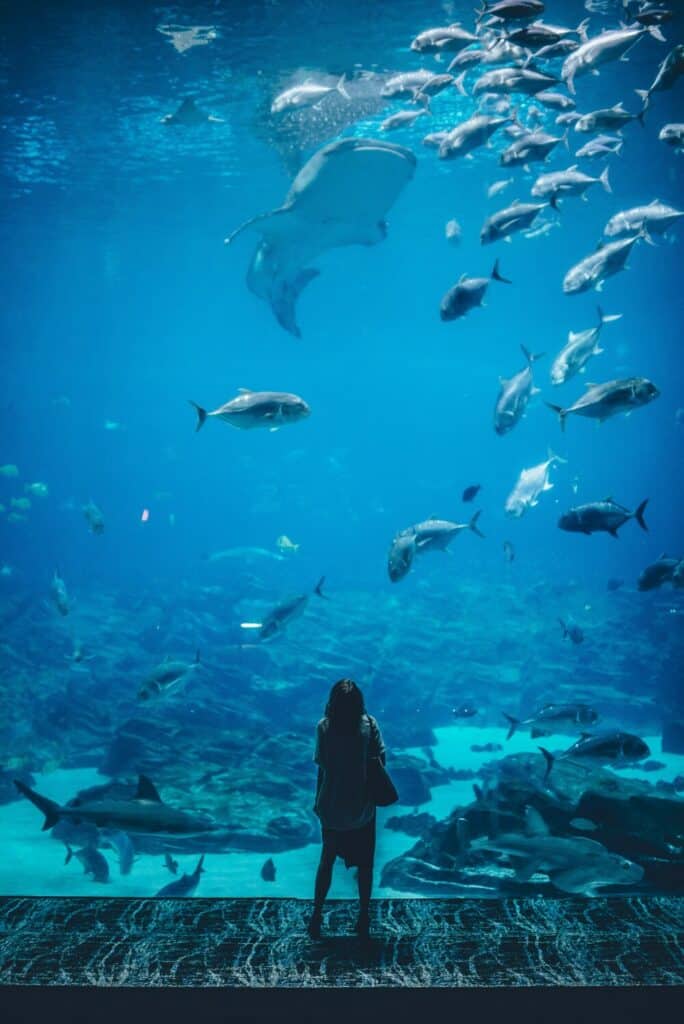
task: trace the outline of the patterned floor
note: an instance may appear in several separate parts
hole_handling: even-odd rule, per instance
[[[373,906],[373,940],[364,948],[353,934],[356,906],[348,901],[331,901],[324,919],[325,938],[316,943],[307,938],[304,928],[311,904],[295,900],[207,899],[169,900],[0,897],[0,985],[29,986],[200,987],[438,987],[683,985],[684,981],[684,899],[661,898],[458,900],[377,900]]]

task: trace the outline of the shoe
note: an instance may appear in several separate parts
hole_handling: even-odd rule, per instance
[[[315,940],[320,939],[321,935],[322,915],[320,911],[314,911],[311,916],[308,923],[307,930],[310,938]]]
[[[360,912],[355,929],[357,933],[362,940],[368,940],[370,937],[370,920],[368,912]]]

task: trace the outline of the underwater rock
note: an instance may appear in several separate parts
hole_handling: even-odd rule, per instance
[[[312,839],[314,835],[314,829],[312,821],[291,814],[279,816],[270,820],[267,825],[267,834],[286,840],[294,845],[299,845]]]
[[[430,801],[431,797],[429,785],[419,767],[414,763],[416,759],[403,755],[388,760],[388,768],[399,795],[398,804],[406,806],[417,807]]]
[[[673,717],[665,720],[662,729],[662,744],[661,748],[663,753],[669,753],[684,754],[684,717]]]

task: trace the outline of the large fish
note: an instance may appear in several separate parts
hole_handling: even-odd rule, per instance
[[[419,33],[410,44],[411,51],[422,53],[435,53],[459,51],[472,44],[478,42],[478,37],[462,28],[458,22],[449,26],[432,28]]]
[[[556,463],[563,463],[567,461],[549,450],[547,460],[531,468],[522,470],[515,486],[505,501],[505,510],[511,517],[520,518],[528,509],[537,505],[541,494],[553,488],[553,484],[549,481],[549,473],[552,466]]]
[[[595,252],[582,259],[567,272],[563,281],[563,290],[565,294],[575,294],[595,288],[600,293],[606,280],[625,269],[627,260],[635,243],[645,235],[641,232],[623,239],[600,245]]]
[[[602,108],[577,117],[574,121],[574,131],[583,133],[613,131],[619,132],[623,126],[637,119],[644,127],[644,111],[632,114],[625,110],[621,101],[610,108]]]
[[[684,73],[684,44],[679,44],[668,54],[660,66],[653,82],[647,90],[635,90],[643,102],[642,113],[646,111],[650,103],[650,99],[653,92],[666,90],[672,87],[675,83]]]
[[[616,415],[631,413],[635,409],[649,403],[659,396],[660,392],[652,382],[644,378],[630,378],[618,380],[612,380],[602,384],[588,383],[586,392],[571,406],[564,408],[546,402],[547,406],[558,415],[561,427],[564,431],[566,417],[571,414],[575,414],[602,422]]]
[[[540,212],[549,207],[558,210],[556,199],[553,195],[548,204],[521,203],[517,199],[508,207],[493,214],[487,218],[481,230],[480,235],[481,244],[487,244],[506,238],[531,226]]]
[[[580,196],[586,199],[586,192],[589,187],[595,184],[601,184],[606,192],[612,193],[609,178],[609,169],[606,165],[599,177],[592,177],[579,170],[578,165],[573,165],[565,170],[557,171],[541,175],[537,178],[530,193],[537,198],[545,198],[552,196],[559,198],[574,196]]]
[[[458,124],[444,136],[439,145],[438,153],[439,159],[451,159],[468,155],[481,146],[486,145],[491,136],[502,126],[507,122],[507,118],[490,116],[478,114]]]
[[[403,531],[394,538],[390,548],[387,565],[389,578],[393,582],[397,582],[409,573],[416,551],[416,537],[409,531]]]
[[[502,276],[499,269],[499,263],[498,258],[494,265],[491,276],[487,278],[470,278],[464,273],[455,286],[449,289],[442,299],[440,306],[440,316],[443,321],[451,321],[464,316],[472,309],[484,305],[484,298],[491,280],[495,280],[504,283],[511,283],[511,281]]]
[[[416,553],[421,554],[431,550],[445,551],[456,536],[463,531],[470,530],[483,539],[484,535],[477,525],[481,512],[477,511],[471,518],[468,523],[461,524],[432,517],[408,528],[406,532],[414,537],[416,545]]]
[[[478,24],[486,15],[503,21],[525,19],[535,17],[543,13],[545,8],[544,0],[483,0],[482,6],[477,12],[476,20]]]
[[[387,232],[385,217],[402,190],[415,173],[416,159],[409,149],[387,142],[360,138],[347,138],[325,146],[311,157],[295,178],[283,204],[280,208],[250,219],[234,231],[226,240],[227,245],[246,229],[258,231],[262,236],[248,271],[248,287],[255,294],[268,302],[282,327],[297,337],[300,333],[296,317],[296,304],[301,291],[319,272],[306,264],[331,248],[350,245],[373,245],[384,240]]]
[[[550,75],[525,68],[502,67],[485,73],[478,79],[473,88],[474,97],[484,93],[504,94],[521,93],[528,95],[534,95],[558,83],[558,79]]]
[[[635,511],[631,511],[615,502],[609,497],[602,501],[589,503],[573,508],[561,516],[558,523],[559,528],[569,532],[578,532],[590,535],[595,532],[606,532],[615,538],[619,537],[617,530],[630,519],[635,519],[643,530],[648,530],[644,517],[644,511],[649,499],[644,500]]]
[[[259,392],[241,388],[238,396],[211,412],[194,402],[190,402],[197,414],[196,431],[199,431],[209,418],[215,418],[241,429],[266,428],[273,432],[282,426],[296,422],[310,415],[310,409],[306,402],[298,396],[289,393],[265,391]]]
[[[598,319],[598,324],[592,328],[577,332],[569,331],[568,341],[555,359],[551,368],[551,380],[554,385],[561,385],[577,374],[583,372],[585,365],[592,356],[601,354],[604,350],[599,347],[599,338],[603,324],[620,319],[623,314],[605,315],[600,307],[597,307]]]
[[[258,638],[262,641],[266,641],[283,632],[289,623],[303,613],[309,601],[310,594],[302,594],[289,599],[276,607],[267,615],[262,623],[249,624],[250,628],[258,628]],[[321,577],[314,589],[313,593],[321,598],[327,597],[323,592],[325,577]]]
[[[142,701],[147,701],[155,697],[164,696],[173,691],[186,680],[187,676],[200,666],[200,653],[198,649],[193,663],[171,660],[167,657],[163,662],[156,666],[142,684],[137,697]]]
[[[111,828],[130,833],[166,836],[192,836],[218,830],[221,826],[208,816],[173,808],[163,802],[153,783],[144,775],[139,775],[137,791],[133,797],[127,798],[104,796],[83,799],[63,806],[37,793],[20,780],[14,779],[16,788],[45,815],[42,831],[51,830],[61,819],[77,824],[91,824],[99,828]]]
[[[599,714],[589,705],[582,703],[552,703],[543,706],[540,710],[521,720],[504,712],[504,717],[509,721],[509,729],[506,739],[510,739],[519,728],[530,728],[531,737],[536,739],[540,736],[569,731],[574,732],[580,731],[585,732],[587,728],[595,725],[599,719]]]
[[[665,42],[665,38],[657,25],[640,28],[626,27],[616,30],[606,31],[588,40],[566,58],[561,69],[561,76],[571,93],[575,93],[575,78],[581,75],[595,72],[599,66],[614,60],[624,59],[626,53],[641,39],[648,33],[661,42]]]
[[[616,239],[632,236],[642,231],[650,236],[655,234],[660,235],[664,234],[683,217],[684,213],[655,199],[649,204],[632,208],[619,212],[610,218],[604,229],[604,236]]]
[[[684,559],[674,558],[663,553],[656,562],[651,564],[644,569],[637,580],[637,589],[643,592],[658,588],[667,582],[675,582],[675,573],[681,577],[684,564]]]
[[[532,367],[534,362],[541,358],[542,354],[532,354],[521,344],[521,348],[527,362],[526,367],[509,379],[500,378],[501,389],[496,403],[494,415],[494,428],[496,433],[501,436],[509,432],[519,421],[524,414],[530,398],[539,393],[540,389],[534,387],[532,375]]]
[[[189,876],[186,872],[179,878],[167,884],[155,894],[155,898],[182,897],[188,897],[193,895],[199,883],[201,874],[204,873],[203,862],[204,864],[204,854],[200,856],[194,871]]]
[[[567,134],[562,137],[557,137],[542,131],[525,132],[511,143],[500,155],[499,161],[502,166],[526,166],[533,162],[545,162],[555,147],[563,141],[567,147]]]
[[[673,148],[676,154],[684,151],[684,123],[667,123],[660,131],[658,137],[660,141]]]
[[[602,844],[584,837],[569,837],[553,836],[538,812],[528,806],[525,813],[525,832],[510,832],[476,840],[470,847],[473,851],[486,850],[501,853],[513,860],[517,882],[527,882],[538,872],[547,874],[551,883],[562,892],[593,897],[600,895],[598,890],[607,885],[634,885],[643,878],[644,871],[641,866],[607,850]]]
[[[547,766],[545,778],[547,779],[557,761],[564,760],[571,760],[589,764],[595,767],[601,767],[607,765],[614,767],[628,766],[639,762],[650,756],[650,748],[639,736],[619,731],[611,731],[593,735],[584,735],[561,754],[553,755],[544,748],[540,748],[547,762]]]

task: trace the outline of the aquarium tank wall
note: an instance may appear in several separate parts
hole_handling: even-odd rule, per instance
[[[320,847],[313,737],[333,682],[352,677],[381,729],[400,802],[378,811],[375,896],[574,896],[682,893],[684,854],[684,628],[682,268],[682,11],[660,19],[633,2],[548,0],[542,13],[433,1],[188,3],[76,3],[13,5],[2,28],[2,432],[0,438],[0,791],[4,842],[0,886],[3,894],[153,896],[187,875],[183,896],[311,896]],[[331,896],[354,894],[354,875],[338,866]]]

